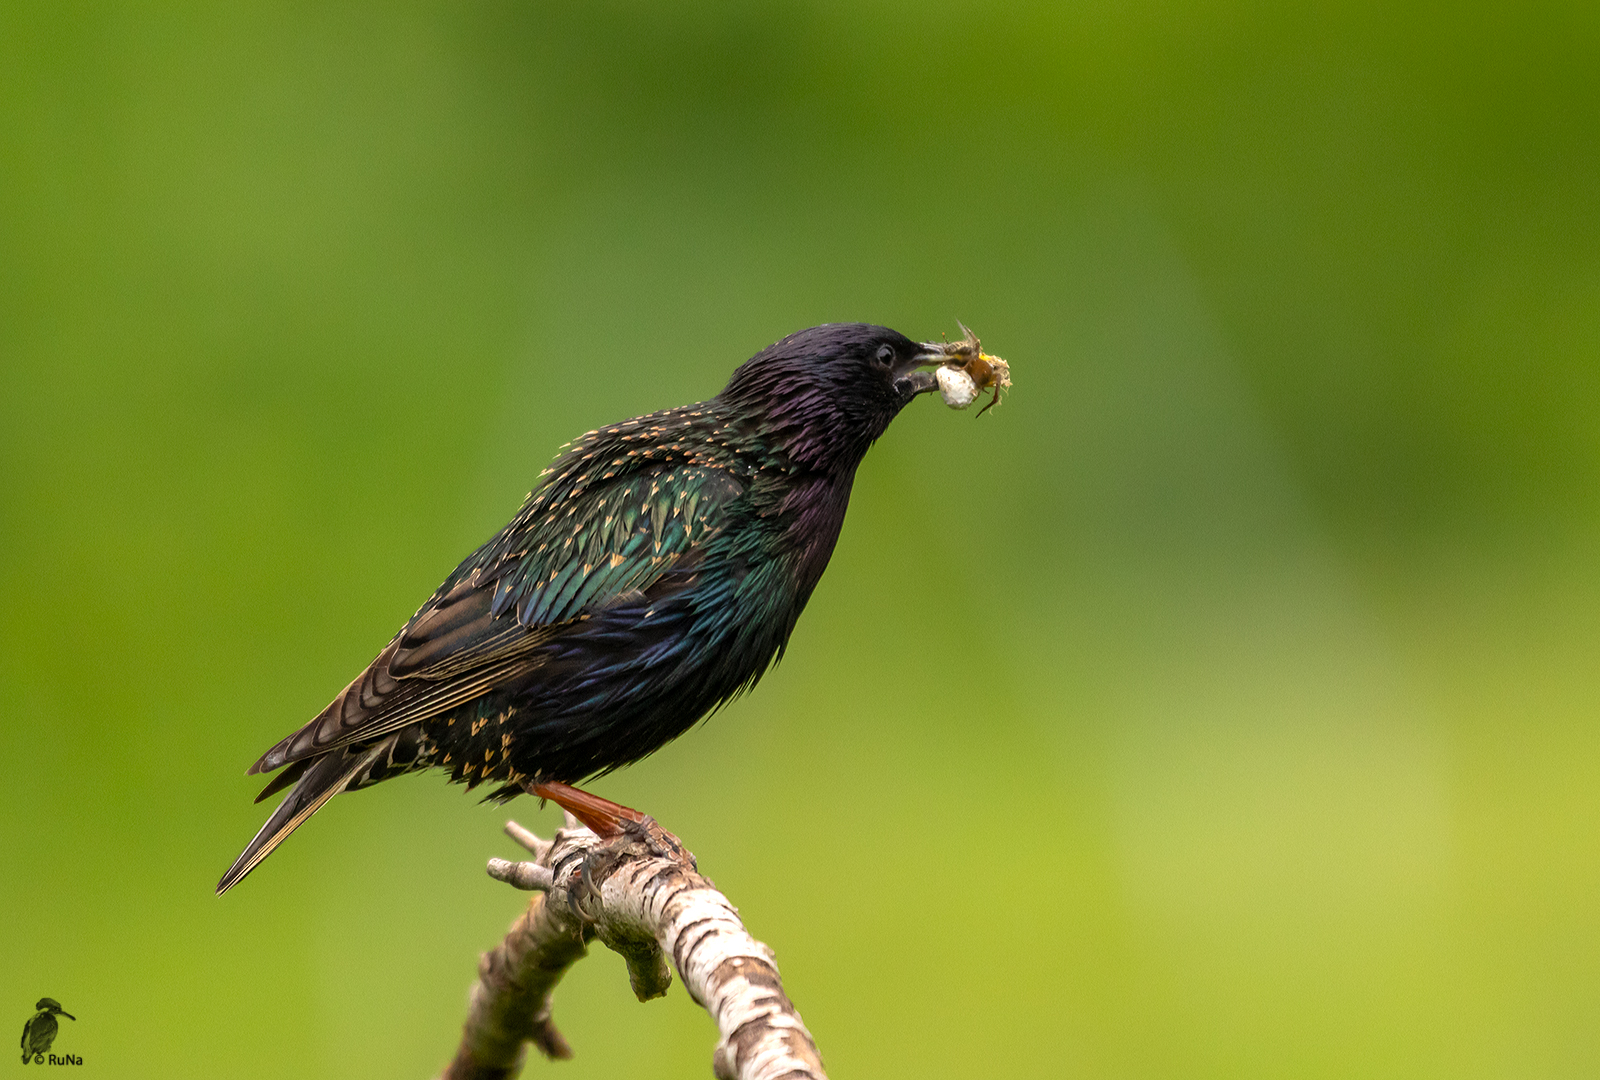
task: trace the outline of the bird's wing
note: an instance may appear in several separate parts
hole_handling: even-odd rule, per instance
[[[249,771],[264,772],[356,742],[367,742],[414,722],[436,716],[500,686],[529,677],[541,663],[539,649],[577,619],[648,590],[665,572],[697,556],[726,521],[725,506],[745,490],[739,479],[721,468],[680,466],[640,469],[590,485],[567,485],[555,493],[538,492],[505,530],[460,567],[376,659],[313,721],[269,750]]]

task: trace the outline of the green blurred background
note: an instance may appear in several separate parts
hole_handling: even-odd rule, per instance
[[[860,318],[932,338],[966,321],[1015,366],[1015,396],[979,423],[924,399],[901,417],[864,464],[842,542],[783,663],[751,697],[598,790],[660,816],[778,952],[789,987],[837,1077],[1578,1077],[1600,1072],[1600,9],[1593,5],[1208,2],[1062,5],[513,3],[335,6],[5,4],[0,10],[0,702],[7,757],[0,802],[1,1021],[18,1029],[42,993],[76,1013],[57,1044],[103,1076],[432,1076],[452,1052],[475,963],[523,904],[482,872],[506,815],[428,777],[337,800],[243,886],[219,901],[213,883],[264,818],[243,768],[343,687],[456,562],[504,521],[559,443],[590,426],[712,395],[738,361],[794,328]],[[714,1029],[682,992],[638,1006],[616,957],[599,951],[562,984],[556,1015],[580,1056],[527,1075],[705,1077]],[[514,815],[547,832],[557,818],[523,799]]]

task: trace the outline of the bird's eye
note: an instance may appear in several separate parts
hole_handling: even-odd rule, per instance
[[[876,363],[887,366],[893,359],[895,354],[893,347],[889,345],[883,345],[877,351],[875,358]]]

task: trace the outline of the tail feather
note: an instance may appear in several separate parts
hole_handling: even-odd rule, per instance
[[[287,787],[297,782],[317,759],[306,758],[289,765],[277,773],[254,799],[254,803],[259,803]]]
[[[301,824],[375,761],[385,750],[386,742],[352,752],[341,750],[331,751],[313,762],[219,882],[215,892],[220,895],[239,882]]]

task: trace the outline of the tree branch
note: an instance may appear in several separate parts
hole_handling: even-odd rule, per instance
[[[498,1080],[518,1076],[530,1041],[549,1058],[569,1058],[572,1052],[551,1021],[551,994],[565,971],[586,953],[586,942],[595,937],[624,957],[633,991],[641,1002],[665,994],[675,968],[692,998],[713,1016],[721,1036],[713,1056],[713,1074],[720,1080],[826,1080],[816,1045],[785,993],[771,950],[748,934],[732,904],[697,870],[693,855],[652,819],[622,822],[618,834],[604,840],[571,816],[552,842],[543,840],[511,821],[505,831],[536,856],[530,863],[490,859],[489,874],[516,887],[540,891],[497,948],[482,957],[459,1047],[442,1080]]]

